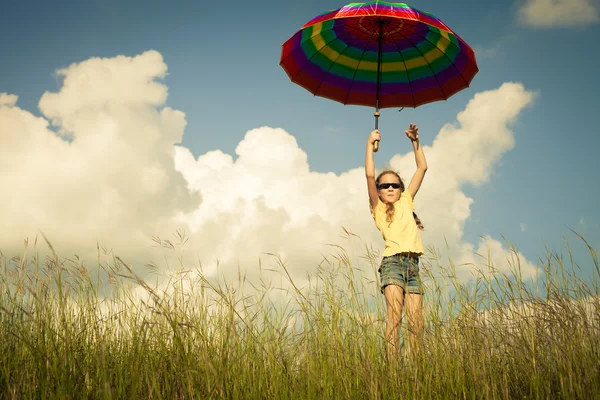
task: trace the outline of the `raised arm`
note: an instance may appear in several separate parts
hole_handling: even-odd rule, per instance
[[[419,141],[418,134],[418,128],[416,124],[410,124],[409,129],[405,131],[407,137],[411,140],[413,147],[417,169],[412,178],[407,189],[413,199],[415,197],[420,187],[424,177],[427,170],[427,164],[425,156],[421,145]]]
[[[380,140],[380,134],[378,130],[373,130],[370,135],[366,145],[365,164],[365,170],[367,182],[369,197],[370,204],[372,209],[374,209],[378,202],[378,191],[375,182],[375,171],[373,151],[375,141]]]

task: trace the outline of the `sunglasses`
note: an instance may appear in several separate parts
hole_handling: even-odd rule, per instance
[[[398,183],[383,183],[377,186],[380,190],[383,189],[387,189],[390,187],[394,188],[395,189],[400,189],[401,187],[402,186]]]

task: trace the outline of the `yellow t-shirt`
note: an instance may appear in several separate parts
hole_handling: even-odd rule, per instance
[[[385,244],[383,256],[390,256],[397,253],[410,252],[422,255],[424,252],[419,231],[414,219],[413,214],[414,206],[412,197],[408,192],[403,191],[398,201],[394,203],[395,210],[393,220],[391,224],[386,220],[387,216],[386,213],[387,205],[379,199],[375,209],[370,210],[376,225],[382,234]]]

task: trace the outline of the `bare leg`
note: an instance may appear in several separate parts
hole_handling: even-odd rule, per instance
[[[387,347],[386,345],[388,361],[397,360],[399,339],[399,325],[402,318],[402,312],[404,300],[404,291],[400,286],[394,285],[389,285],[385,287],[384,292],[387,308],[386,333]]]
[[[409,341],[411,350],[415,353],[422,349],[423,341],[424,319],[422,309],[422,294],[412,294],[408,293],[406,296],[406,312],[408,320],[409,332]]]

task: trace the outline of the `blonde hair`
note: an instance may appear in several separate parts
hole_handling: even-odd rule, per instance
[[[384,175],[391,174],[398,178],[401,192],[405,192],[405,187],[404,183],[402,179],[397,172],[387,169],[381,172],[377,177],[375,181],[378,190],[379,192],[379,184],[381,179]],[[395,211],[394,204],[392,203],[386,203],[386,221],[390,224],[392,223]],[[420,230],[424,230],[424,226],[418,216],[413,211],[413,217],[417,226]]]

